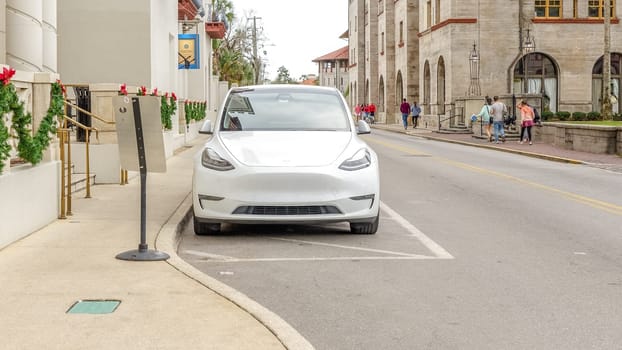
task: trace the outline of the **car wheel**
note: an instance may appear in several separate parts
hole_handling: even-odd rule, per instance
[[[369,223],[350,223],[350,227],[351,233],[360,234],[375,234],[377,231],[379,224],[379,214],[378,214],[373,222]]]
[[[201,235],[199,236],[218,234],[220,231],[220,223],[205,223],[199,222],[193,215],[193,221],[194,231],[196,235]]]

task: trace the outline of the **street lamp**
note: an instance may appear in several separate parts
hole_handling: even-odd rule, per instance
[[[474,41],[473,49],[470,53],[469,57],[470,67],[470,83],[469,88],[468,95],[473,96],[478,96],[481,94],[480,90],[479,81],[480,59],[476,46]]]
[[[523,82],[523,89],[524,93],[528,93],[527,76],[528,70],[526,65],[528,64],[527,60],[527,56],[531,53],[535,51],[536,47],[534,38],[530,35],[530,31],[527,27],[526,32],[526,36],[524,41],[522,44],[523,55],[522,58]]]

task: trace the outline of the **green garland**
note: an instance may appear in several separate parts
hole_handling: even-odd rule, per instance
[[[165,130],[172,130],[172,117],[177,109],[176,98],[172,97],[169,98],[167,93],[167,95],[161,97],[161,122]]]
[[[196,102],[186,101],[185,106],[185,114],[186,124],[189,124],[191,120],[199,121],[205,118],[206,108],[206,102]]]
[[[52,84],[50,105],[45,116],[40,123],[38,131],[34,137],[31,136],[32,132],[28,127],[32,122],[32,117],[30,113],[25,113],[24,106],[24,102],[19,101],[14,85],[11,83],[3,85],[0,89],[0,174],[4,165],[4,161],[9,157],[11,149],[7,139],[11,136],[4,122],[4,116],[12,112],[12,127],[16,135],[12,135],[19,140],[17,149],[19,157],[34,165],[38,164],[42,160],[43,151],[49,146],[52,136],[56,131],[56,116],[62,116],[63,110],[63,98],[61,83],[57,82]]]

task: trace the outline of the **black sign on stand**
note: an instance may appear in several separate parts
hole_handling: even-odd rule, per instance
[[[137,249],[128,251],[119,254],[115,257],[121,260],[144,261],[159,261],[168,259],[169,255],[163,252],[149,249],[146,240],[146,185],[148,165],[155,167],[149,171],[166,172],[166,160],[164,154],[163,139],[159,117],[149,115],[159,112],[158,97],[133,97],[121,96],[113,98],[113,105],[115,109],[117,132],[121,165],[124,169],[138,171],[140,175],[140,217],[141,221],[140,228],[140,242]],[[140,106],[152,113],[145,113],[148,117],[143,119]],[[158,124],[153,123],[154,119]]]

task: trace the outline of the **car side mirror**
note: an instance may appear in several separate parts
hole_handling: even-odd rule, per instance
[[[211,134],[213,133],[212,129],[212,125],[211,120],[207,119],[206,119],[201,127],[199,131],[200,134]]]
[[[370,134],[371,132],[371,128],[368,123],[363,120],[359,120],[357,126],[357,134]]]

